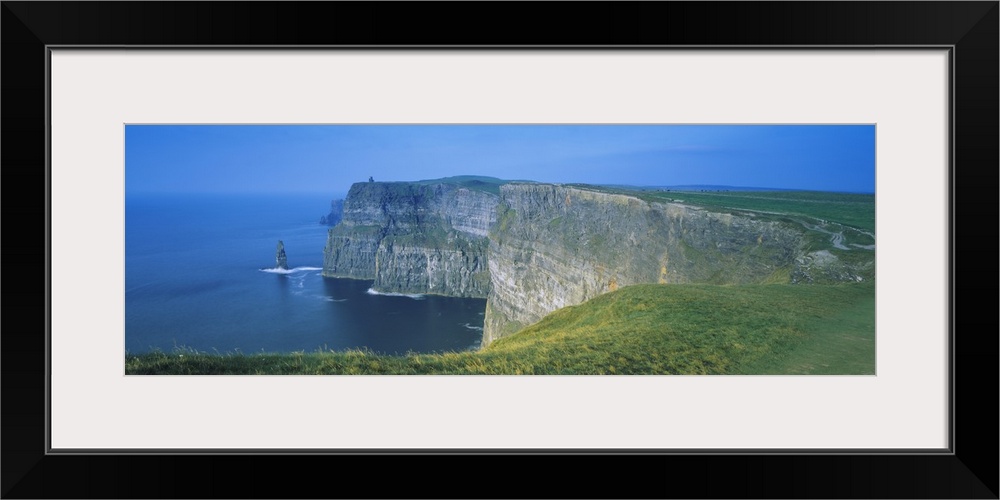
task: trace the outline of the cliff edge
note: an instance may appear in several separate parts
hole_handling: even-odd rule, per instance
[[[741,211],[712,210],[695,205],[589,187],[520,182],[491,185],[491,189],[471,189],[456,183],[424,181],[416,183],[360,183],[353,185],[344,203],[343,221],[329,231],[324,257],[324,276],[372,279],[374,289],[387,292],[424,293],[487,298],[482,346],[536,322],[557,309],[577,304],[627,285],[693,283],[717,284],[851,282],[874,278],[874,247],[853,253],[860,256],[847,264],[816,242],[833,234],[794,218]]]
[[[324,254],[323,276],[374,280],[373,288],[382,292],[427,293],[465,297],[487,297],[490,285],[487,260],[488,241],[487,232],[496,220],[497,195],[448,183],[424,184],[393,182],[354,183],[344,201],[343,220],[329,231]]]

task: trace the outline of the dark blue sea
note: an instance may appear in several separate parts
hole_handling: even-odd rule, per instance
[[[486,300],[423,295],[398,296],[372,294],[371,281],[325,278],[320,275],[327,228],[318,224],[318,218],[329,210],[330,197],[315,196],[187,195],[132,195],[126,197],[125,246],[125,345],[127,352],[172,351],[177,348],[220,353],[285,352],[365,348],[388,354],[460,351],[479,348]],[[289,271],[274,270],[277,241],[284,241]]]

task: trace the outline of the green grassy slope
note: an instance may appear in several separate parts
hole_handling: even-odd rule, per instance
[[[499,196],[500,190],[500,186],[511,181],[485,176],[464,175],[441,178],[415,181],[411,184],[423,185],[444,184],[452,184],[474,190],[482,191],[494,194]]]
[[[282,354],[216,355],[186,351],[126,356],[126,374],[649,374],[875,374],[874,283],[837,285],[761,285],[739,286],[686,285],[636,285],[596,297],[587,303],[558,310],[537,323],[478,352],[385,356],[359,351]]]

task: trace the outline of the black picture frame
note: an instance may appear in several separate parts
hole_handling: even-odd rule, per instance
[[[4,2],[0,11],[2,96],[5,243],[2,248],[6,284],[2,346],[2,494],[4,498],[65,497],[247,497],[533,497],[890,498],[998,498],[997,316],[993,307],[977,308],[971,300],[995,303],[998,185],[998,28],[999,2],[800,2],[503,3],[149,2]],[[694,454],[676,455],[491,453],[326,455],[322,454],[117,454],[55,455],[47,453],[47,295],[49,246],[47,184],[47,46],[135,46],[326,46],[591,47],[738,46],[951,47],[952,73],[951,263],[952,379],[951,454]],[[456,488],[453,478],[466,476],[484,485],[481,491]],[[373,484],[359,479],[372,469],[383,471],[387,480]],[[555,462],[575,472],[571,478],[556,473]],[[327,477],[315,477],[316,469],[331,471]],[[428,478],[427,468],[441,473]]]

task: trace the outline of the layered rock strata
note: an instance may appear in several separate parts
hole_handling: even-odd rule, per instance
[[[681,203],[647,201],[631,195],[614,194],[587,188],[535,183],[509,183],[499,186],[499,194],[443,183],[361,183],[353,185],[344,204],[343,221],[329,231],[323,267],[324,276],[372,279],[375,290],[387,292],[424,293],[487,298],[482,346],[536,322],[557,309],[578,304],[619,287],[643,283],[697,283],[720,284],[861,281],[857,266],[839,261],[833,254],[812,248],[803,225],[787,219],[715,212]],[[861,262],[872,277],[873,251],[870,260]]]
[[[507,184],[502,187],[498,223],[490,237],[489,266],[492,285],[485,316],[483,345],[530,325],[556,309],[581,303],[600,294],[624,286],[642,283],[700,283],[731,284],[764,282],[777,274],[786,273],[794,263],[801,244],[801,232],[786,224],[707,211],[683,204],[647,202],[635,197],[561,186],[540,184]]]
[[[487,297],[490,285],[487,260],[488,230],[495,222],[499,195],[448,184],[423,184],[371,182],[353,184],[344,203],[342,222],[329,231],[324,254],[323,275],[374,280],[373,289],[383,292],[426,293],[465,297]]]

